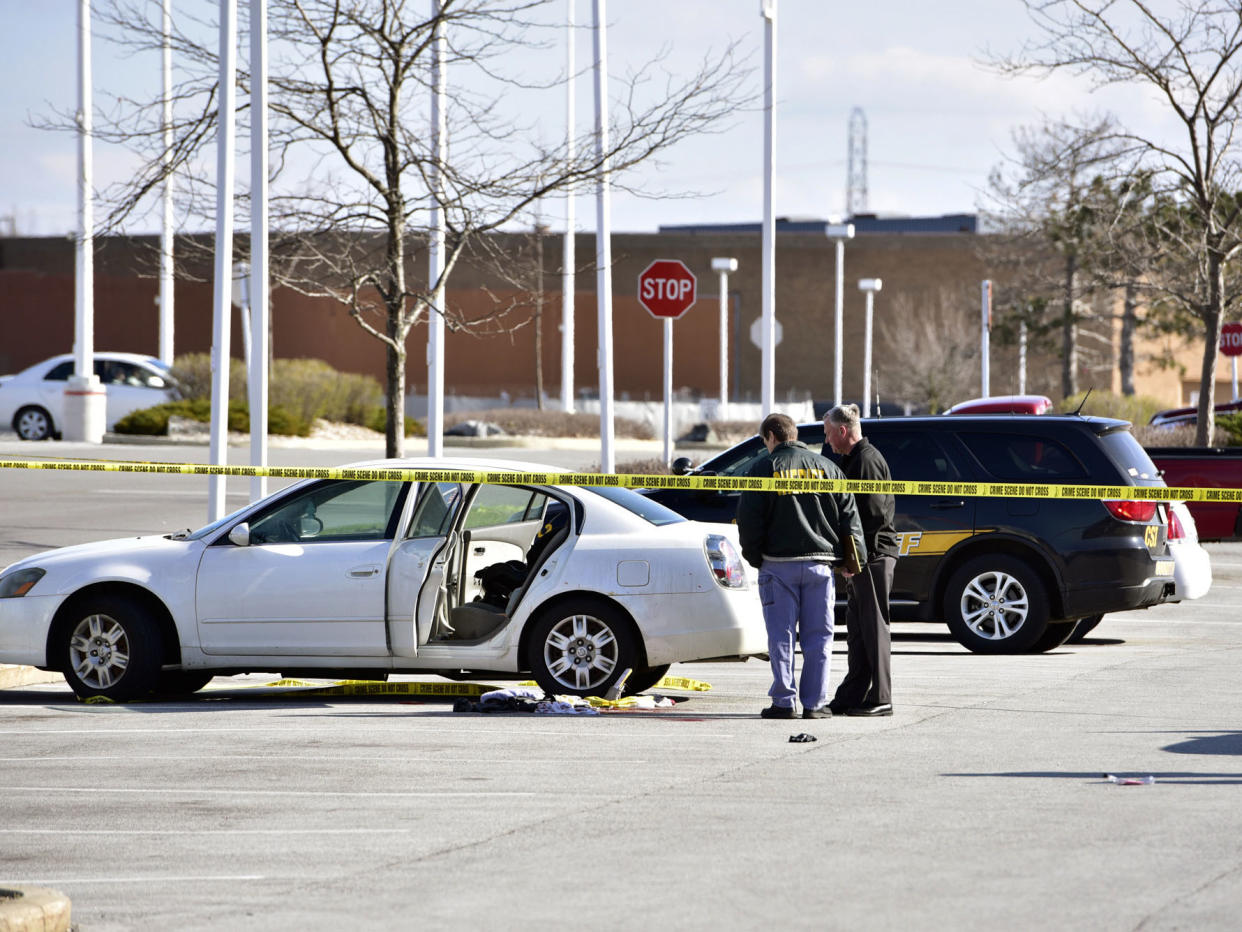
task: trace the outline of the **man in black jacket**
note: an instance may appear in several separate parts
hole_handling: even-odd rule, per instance
[[[826,718],[832,716],[826,705],[835,602],[833,564],[843,561],[845,537],[853,537],[858,543],[860,559],[864,559],[862,527],[852,493],[846,492],[743,491],[739,500],[737,521],[744,559],[760,570],[758,582],[768,639],[773,681],[769,694],[773,703],[760,714],[765,718],[795,718],[795,697],[800,698],[805,718]],[[750,476],[810,479],[844,479],[835,464],[798,442],[794,421],[784,414],[771,414],[762,423],[760,433],[770,454],[751,467]],[[795,637],[801,646],[804,666],[802,678],[795,687],[794,660]]]
[[[890,610],[889,599],[898,549],[894,525],[895,502],[891,494],[859,494],[856,498],[864,533],[868,557],[861,573],[848,580],[847,625],[847,673],[829,706],[834,713],[858,716],[887,716],[892,714],[890,659]],[[882,454],[862,436],[858,405],[835,405],[824,417],[825,437],[824,456],[831,450],[841,456],[841,467],[848,480],[891,480],[890,470]]]

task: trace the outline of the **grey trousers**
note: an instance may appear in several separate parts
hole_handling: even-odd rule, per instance
[[[896,559],[887,555],[868,560],[862,572],[847,581],[848,597],[846,614],[847,634],[847,674],[836,691],[832,706],[846,708],[891,703],[890,644],[890,612],[889,599]]]

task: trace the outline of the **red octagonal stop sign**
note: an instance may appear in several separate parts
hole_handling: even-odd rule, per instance
[[[1220,344],[1219,348],[1221,353],[1227,356],[1237,356],[1242,355],[1242,323],[1236,322],[1223,324]]]
[[[661,259],[652,262],[638,277],[638,297],[641,304],[657,319],[677,319],[696,302],[696,277],[680,260]]]

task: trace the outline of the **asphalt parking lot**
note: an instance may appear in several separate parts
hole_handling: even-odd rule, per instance
[[[1107,617],[1086,643],[1037,656],[989,657],[967,654],[939,626],[896,625],[894,640],[894,718],[763,721],[768,672],[764,663],[679,665],[672,673],[712,683],[670,711],[612,713],[593,717],[455,714],[447,701],[273,694],[263,676],[219,678],[190,702],[80,705],[62,683],[0,690],[0,883],[55,887],[69,894],[81,930],[361,927],[666,928],[1234,928],[1242,897],[1238,793],[1242,783],[1242,692],[1237,675],[1242,641],[1242,545],[1210,545],[1216,584],[1199,602]],[[0,565],[50,545],[202,524],[205,519],[203,480],[156,476],[21,473],[0,474]],[[360,456],[299,450],[272,457],[333,465]],[[202,452],[173,448],[134,458],[194,458]],[[1152,784],[1117,785],[1103,775],[1155,777]],[[836,642],[834,680],[843,673],[845,644]],[[815,743],[789,743],[797,731],[815,735]],[[245,482],[229,485],[243,504]],[[47,456],[74,453],[48,444]]]

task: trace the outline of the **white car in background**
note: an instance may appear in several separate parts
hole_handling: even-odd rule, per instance
[[[1170,553],[1174,561],[1174,593],[1167,601],[1173,602],[1198,599],[1207,594],[1211,587],[1213,579],[1209,555],[1199,542],[1197,530],[1192,514],[1184,502],[1169,502],[1167,506],[1168,542]],[[1079,620],[1067,643],[1081,642],[1084,636],[1098,625],[1104,616],[1097,614]]]
[[[63,425],[64,397],[67,381],[74,371],[74,357],[69,353],[40,362],[0,381],[0,424],[9,425],[23,440],[43,440],[59,436]],[[94,356],[94,371],[107,391],[105,429],[111,430],[120,419],[133,411],[154,406],[179,397],[175,380],[166,364],[156,357],[121,352],[96,352]]]
[[[736,527],[688,521],[656,502],[621,487],[563,488],[503,479],[505,484],[458,481],[445,470],[555,472],[551,467],[469,459],[412,459],[359,464],[361,469],[436,469],[438,482],[308,479],[192,533],[104,541],[52,550],[13,564],[0,573],[0,662],[61,671],[78,696],[117,699],[195,691],[217,674],[262,671],[308,676],[529,671],[548,694],[602,695],[629,669],[628,692],[653,687],[673,662],[754,655],[768,650],[759,597],[741,559]],[[486,602],[477,572],[506,562],[522,569],[505,598]],[[542,530],[541,551],[532,557],[532,545]]]

